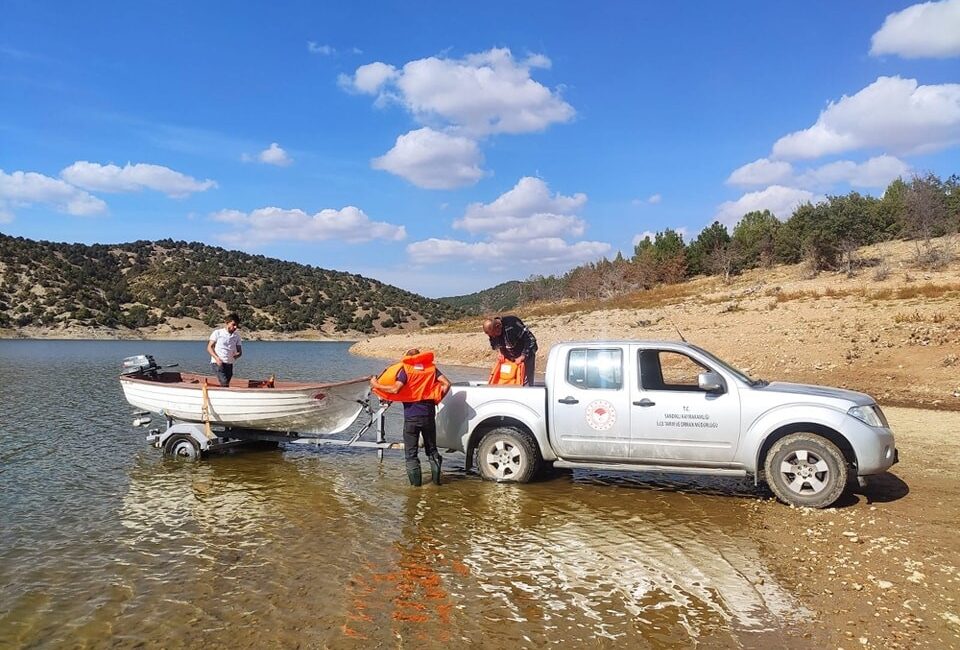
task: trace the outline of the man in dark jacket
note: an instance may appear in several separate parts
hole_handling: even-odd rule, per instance
[[[535,337],[519,318],[510,315],[487,318],[483,323],[483,331],[488,337],[492,349],[497,350],[506,358],[517,363],[523,362],[525,371],[523,385],[532,385],[533,381],[537,342]]]

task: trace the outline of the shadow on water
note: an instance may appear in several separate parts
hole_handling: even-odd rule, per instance
[[[694,495],[704,495],[748,498],[774,499],[774,495],[765,484],[755,484],[752,478],[735,479],[723,477],[695,476],[675,474],[632,472],[622,473],[610,473],[587,470],[577,470],[550,468],[543,471],[538,480],[542,482],[558,481],[583,482],[598,485],[615,485],[622,488],[672,492]],[[880,475],[868,476],[865,487],[861,487],[853,480],[851,485],[831,507],[844,508],[858,504],[863,499],[867,504],[892,502],[903,498],[909,494],[909,486],[892,472],[886,472]]]
[[[611,472],[579,469],[549,468],[539,477],[540,481],[567,481],[593,484],[600,486],[608,485],[631,489],[706,495],[751,498],[771,498],[773,493],[763,484],[755,485],[752,478],[736,478],[652,472],[645,473],[641,471]]]

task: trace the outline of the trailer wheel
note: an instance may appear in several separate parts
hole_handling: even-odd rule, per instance
[[[527,483],[539,469],[542,459],[536,443],[529,434],[510,427],[501,427],[492,430],[483,437],[477,450],[477,463],[482,479],[500,482],[512,482]]]
[[[165,442],[163,450],[166,455],[193,460],[199,459],[201,455],[201,451],[198,443],[190,436],[186,434],[174,434]]]
[[[787,504],[817,508],[824,508],[833,504],[847,487],[847,465],[842,453],[832,442],[819,435],[804,433],[796,433],[785,437],[775,443],[768,453],[765,464],[765,477],[770,488],[779,499]]]

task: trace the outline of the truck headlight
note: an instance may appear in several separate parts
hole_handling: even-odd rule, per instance
[[[882,412],[878,406],[874,405],[859,406],[852,407],[848,410],[848,414],[872,427],[881,428],[885,428],[889,426]]]

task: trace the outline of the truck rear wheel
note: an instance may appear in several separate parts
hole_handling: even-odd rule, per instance
[[[530,435],[511,427],[501,427],[492,430],[485,435],[480,443],[477,454],[477,464],[482,478],[486,480],[524,483],[529,481],[539,469],[542,459],[537,445]]]
[[[784,437],[774,444],[767,455],[764,470],[767,483],[778,499],[790,505],[818,508],[824,508],[833,504],[847,487],[847,465],[842,453],[832,442],[819,435],[806,433],[796,433]]]

